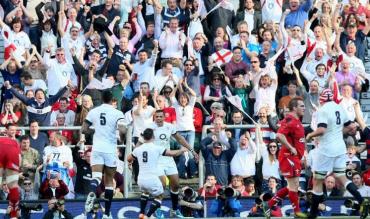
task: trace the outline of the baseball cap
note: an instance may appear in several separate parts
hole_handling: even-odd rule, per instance
[[[319,99],[320,103],[325,103],[333,100],[333,91],[332,93],[331,89],[327,89],[329,88],[325,89],[321,92],[320,97]]]
[[[212,146],[214,148],[222,148],[222,144],[219,142],[217,141],[213,143]]]

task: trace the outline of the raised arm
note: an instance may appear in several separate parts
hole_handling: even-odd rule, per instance
[[[12,88],[12,86],[11,86],[9,81],[5,81],[4,83],[4,87],[9,90],[10,90],[10,92],[14,95],[26,105],[28,105],[28,101],[29,99],[25,96],[19,93],[16,89]]]

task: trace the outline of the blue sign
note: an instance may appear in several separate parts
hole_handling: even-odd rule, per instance
[[[139,203],[139,199],[123,199],[121,200],[115,200],[112,204],[111,211],[114,218],[137,218],[140,210]],[[325,215],[330,215],[334,213],[347,213],[348,209],[343,205],[344,199],[338,199],[336,200],[328,200],[325,202],[326,206],[326,211]],[[83,213],[84,205],[84,201],[66,201],[65,205],[65,209],[71,213],[75,218],[83,218],[79,216]],[[247,217],[251,208],[254,204],[254,198],[247,198],[245,199],[241,199],[240,201],[243,207],[240,217]],[[39,211],[32,212],[31,217],[33,219],[40,219],[44,215],[47,210],[47,202],[42,202],[43,209]],[[290,215],[292,212],[292,207],[288,200],[284,200],[281,208],[284,216]],[[162,201],[162,209],[166,218],[170,217],[169,216],[169,212],[171,205],[171,201],[168,199]],[[0,215],[5,214],[7,206],[7,202],[0,202]],[[216,217],[208,211],[207,211],[207,217]],[[208,210],[210,206],[211,200],[207,200],[207,208]],[[146,207],[149,208],[150,201]]]

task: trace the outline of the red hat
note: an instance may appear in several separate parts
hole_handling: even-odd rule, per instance
[[[333,100],[333,91],[332,93],[331,89],[327,89],[329,88],[325,89],[321,92],[319,99],[320,103],[323,103],[328,102]]]

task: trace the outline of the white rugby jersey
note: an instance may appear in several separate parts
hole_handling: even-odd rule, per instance
[[[150,128],[154,130],[154,135],[155,137],[154,144],[161,147],[166,149],[170,149],[170,140],[172,135],[176,133],[176,129],[172,124],[165,122],[164,121],[163,126],[159,127],[155,122],[153,122],[146,128]]]
[[[116,109],[112,105],[106,104],[102,104],[102,105],[91,110],[85,119],[91,123],[95,129],[95,132],[93,138],[93,145],[92,150],[105,153],[109,153],[116,154],[117,140],[116,134],[117,124],[118,120],[124,120],[124,113]]]
[[[347,114],[341,105],[336,104],[336,103],[332,101],[326,103],[321,107],[319,108],[318,113],[318,119],[317,123],[319,128],[321,124],[326,126],[326,130],[324,134],[320,137],[318,151],[326,156],[331,157],[335,157],[346,153],[346,147],[345,143],[343,139],[343,128],[345,123],[349,121]]]
[[[147,142],[149,143],[144,143],[138,147],[137,147],[133,150],[132,154],[137,160],[139,164],[139,178],[145,178],[158,177],[158,172],[156,166],[157,168],[158,161],[161,156],[165,154],[166,148],[156,146],[153,142]]]

